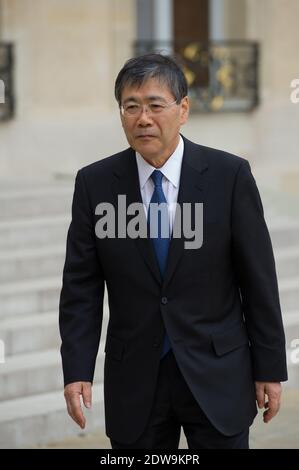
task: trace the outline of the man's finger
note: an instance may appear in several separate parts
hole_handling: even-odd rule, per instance
[[[73,393],[69,398],[68,407],[70,411],[70,415],[75,422],[83,429],[85,427],[85,423],[86,421],[83,414],[80,401],[80,394],[78,393]]]
[[[269,402],[264,406],[267,408],[265,412],[263,414],[263,419],[265,423],[268,423],[278,412],[280,407],[280,403],[279,399],[275,398],[269,398]]]
[[[92,403],[92,391],[91,384],[88,382],[84,382],[82,392],[83,402],[86,408],[90,408]]]
[[[81,428],[85,428],[85,419],[81,408],[80,395],[80,391],[78,387],[73,388],[70,387],[65,389],[65,398],[68,412],[71,417]]]
[[[255,387],[256,385],[256,398],[258,405],[259,408],[263,408],[265,405],[265,393],[264,384],[256,382]]]

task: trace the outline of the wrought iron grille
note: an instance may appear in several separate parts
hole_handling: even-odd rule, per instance
[[[241,40],[243,41],[230,40],[232,41],[211,41],[207,43],[189,42],[136,41],[134,47],[136,56],[149,52],[157,52],[174,55],[182,66],[189,86],[189,95],[191,103],[191,112],[252,111],[259,103],[258,90],[258,56],[259,48],[256,42]]]
[[[8,120],[12,118],[14,114],[14,106],[13,83],[13,45],[6,43],[0,43],[0,121]]]

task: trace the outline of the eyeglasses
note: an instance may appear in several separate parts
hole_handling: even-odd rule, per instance
[[[130,102],[126,104],[120,106],[120,108],[121,112],[124,117],[136,117],[141,115],[143,111],[144,107],[148,115],[157,115],[162,113],[167,109],[176,103],[177,103],[177,100],[176,100],[170,103],[166,103],[158,102],[146,104],[134,103]]]

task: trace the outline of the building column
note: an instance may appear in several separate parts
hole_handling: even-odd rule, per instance
[[[227,33],[227,22],[225,16],[225,0],[210,0],[209,9],[209,26],[210,40],[219,40],[226,39]]]
[[[3,9],[2,0],[0,0],[0,40],[1,42],[3,31]]]
[[[137,36],[137,40],[148,42],[155,41],[155,50],[167,54],[172,53],[173,45],[172,47],[173,33],[173,0],[136,0]]]
[[[173,0],[153,0],[153,40],[161,44],[157,44],[157,49],[166,54],[171,54],[173,49],[172,41],[173,39]]]
[[[209,7],[209,22],[210,40],[221,40],[242,39],[246,38],[246,0],[210,0]]]

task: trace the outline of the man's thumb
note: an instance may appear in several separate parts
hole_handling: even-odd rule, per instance
[[[89,382],[83,382],[82,393],[83,402],[86,408],[90,408],[92,403],[92,392],[91,383]]]

